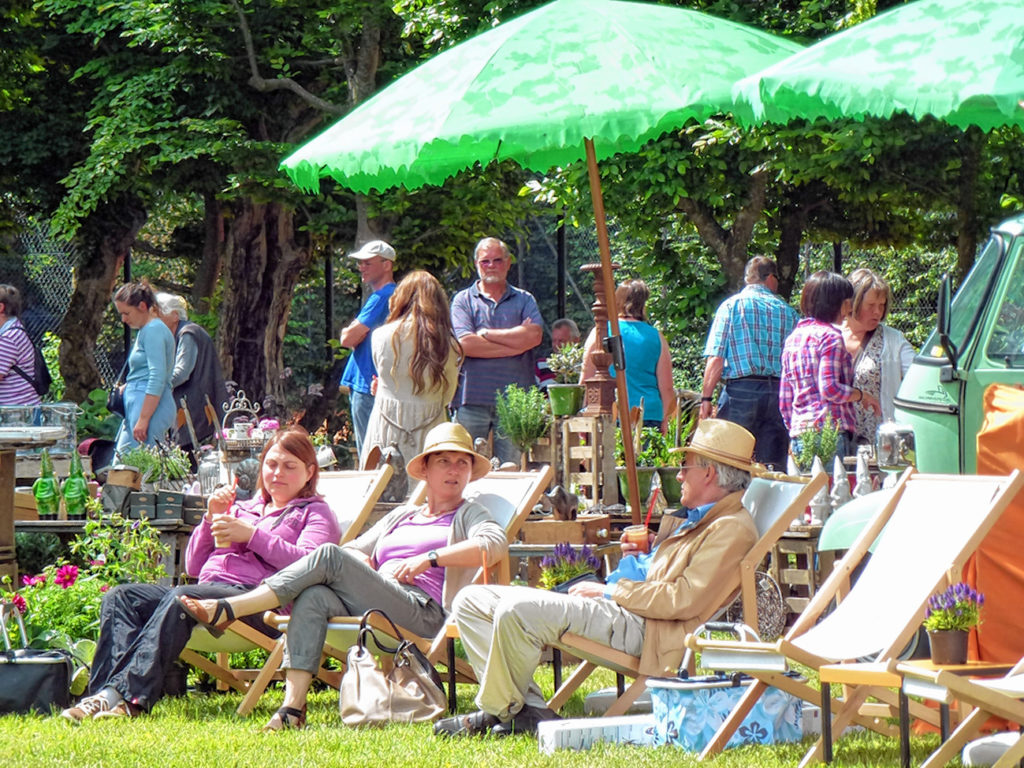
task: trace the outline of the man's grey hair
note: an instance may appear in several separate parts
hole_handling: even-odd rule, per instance
[[[551,331],[553,332],[562,328],[569,328],[572,337],[578,340],[581,336],[580,331],[576,322],[569,318],[561,318],[554,321],[551,326]]]
[[[696,462],[699,466],[705,467],[710,466],[716,470],[717,485],[721,488],[729,492],[743,491],[748,487],[751,481],[751,475],[748,471],[703,457],[695,456]]]
[[[773,276],[778,277],[778,269],[775,260],[765,256],[755,256],[748,261],[745,267],[744,279],[746,284],[763,284],[768,277]]]
[[[510,251],[508,245],[498,238],[492,237],[486,237],[479,240],[474,249],[474,262],[478,257],[480,250],[485,247],[493,244],[497,244],[506,258],[510,258]]]
[[[159,312],[163,315],[167,315],[175,313],[182,322],[187,321],[188,317],[187,312],[187,303],[184,298],[178,295],[162,292],[155,293],[155,301]]]

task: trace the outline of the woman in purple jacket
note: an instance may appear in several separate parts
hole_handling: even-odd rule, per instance
[[[235,503],[233,488],[222,487],[211,496],[203,522],[192,531],[186,554],[186,573],[198,578],[198,584],[174,587],[152,584],[130,584],[114,587],[104,597],[101,609],[99,638],[92,669],[88,696],[61,714],[74,722],[103,717],[133,717],[152,708],[162,695],[165,673],[187,644],[196,622],[182,611],[176,599],[180,593],[215,598],[241,594],[325,543],[337,543],[341,533],[335,516],[325,501],[316,494],[319,471],[314,447],[306,431],[297,426],[279,432],[267,444],[261,456],[261,471],[254,499]],[[244,620],[270,634],[275,634],[256,616]]]

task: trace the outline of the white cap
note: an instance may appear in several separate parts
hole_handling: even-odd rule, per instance
[[[387,243],[381,240],[373,240],[364,244],[358,251],[348,254],[350,257],[361,260],[366,260],[378,256],[384,259],[394,262],[396,257],[395,250]]]

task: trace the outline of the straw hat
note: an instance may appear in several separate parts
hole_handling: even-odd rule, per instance
[[[723,419],[705,419],[700,421],[689,444],[681,448],[673,448],[672,452],[692,453],[718,462],[754,473],[764,469],[764,467],[752,461],[755,439],[750,432],[738,424]]]
[[[473,450],[473,441],[467,430],[462,425],[452,422],[445,422],[431,429],[425,439],[424,450],[409,461],[406,466],[406,471],[409,476],[418,480],[425,480],[426,458],[430,454],[447,451],[456,451],[466,453],[473,457],[471,480],[476,480],[487,474],[491,468],[490,460]]]

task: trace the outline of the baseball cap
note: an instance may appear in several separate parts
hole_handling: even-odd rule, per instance
[[[378,256],[382,258],[394,262],[396,257],[395,250],[387,243],[381,240],[372,240],[364,244],[358,251],[348,254],[350,257],[361,260],[366,260]]]

